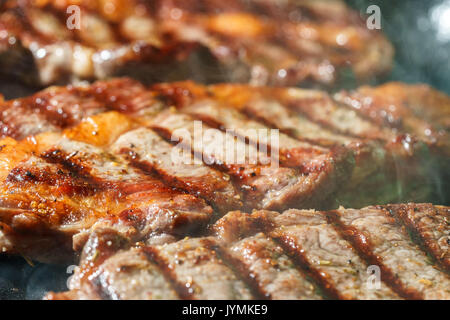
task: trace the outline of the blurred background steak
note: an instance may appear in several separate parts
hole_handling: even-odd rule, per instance
[[[137,0],[87,1],[8,0],[2,4],[0,16],[0,49],[2,74],[15,76],[30,83],[40,85],[98,79],[120,75],[132,76],[148,83],[189,79],[204,82],[246,82],[262,85],[268,84],[285,85],[309,84],[326,86],[333,85],[342,73],[351,74],[358,79],[367,81],[388,72],[392,66],[393,51],[392,46],[380,32],[369,30],[357,13],[338,0],[302,1],[283,1],[277,2],[261,0],[249,1],[239,0],[221,1],[185,1],[169,0],[143,1]],[[80,30],[66,27],[66,21],[73,22],[66,10],[72,3],[81,7]]]

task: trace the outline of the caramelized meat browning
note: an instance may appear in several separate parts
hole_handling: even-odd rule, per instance
[[[1,139],[0,145],[0,220],[2,224],[1,247],[3,251],[28,255],[41,260],[64,256],[47,254],[61,244],[68,256],[80,250],[93,231],[107,226],[117,229],[122,236],[133,241],[150,241],[158,235],[167,234],[176,238],[194,234],[204,226],[232,210],[249,211],[259,209],[282,211],[291,208],[329,209],[338,205],[366,205],[375,200],[380,204],[405,200],[418,200],[429,195],[411,181],[420,181],[420,187],[427,191],[432,188],[427,169],[437,163],[444,166],[449,152],[445,122],[448,97],[430,90],[421,94],[421,101],[430,101],[429,110],[443,109],[442,116],[439,120],[436,111],[427,111],[428,117],[419,118],[438,134],[429,136],[400,123],[393,126],[369,117],[366,113],[320,91],[285,88],[254,87],[242,85],[222,85],[204,86],[189,82],[159,84],[149,88],[130,79],[115,79],[86,86],[52,87],[27,98],[0,102]],[[406,220],[410,228],[419,233],[423,243],[445,266],[445,218],[436,218],[436,225],[441,231],[435,234],[423,227],[420,216],[404,213],[397,218]],[[418,109],[406,96],[399,96],[397,102],[404,118],[417,119]],[[384,100],[375,100],[372,109],[387,110]],[[196,137],[199,126],[203,132]],[[407,91],[416,86],[404,86]]]
[[[249,214],[238,211],[230,212],[212,226],[210,237],[188,238],[177,242],[127,249],[126,245],[107,247],[104,243],[111,238],[111,231],[93,234],[84,251],[84,257],[72,278],[69,292],[48,294],[48,299],[219,299],[366,299],[450,299],[450,277],[435,261],[426,261],[427,247],[418,247],[405,231],[403,221],[393,218],[410,209],[420,212],[427,208],[443,215],[448,214],[449,207],[434,207],[429,204],[407,204],[401,205],[370,207],[359,210],[341,208],[337,211],[289,210],[282,213],[267,211],[255,211]],[[422,228],[434,228],[434,221],[422,220]],[[137,285],[130,286],[122,279],[132,279]],[[98,251],[96,259],[86,253]]]
[[[430,263],[426,253],[420,250],[417,245],[412,242],[407,232],[395,220],[385,208],[367,208],[360,210],[346,210],[340,209],[330,214],[333,221],[340,225],[342,234],[351,241],[354,245],[369,262],[380,267],[381,272],[399,294],[414,299],[449,299],[449,277]]]
[[[1,6],[0,21],[0,53],[4,62],[3,71],[43,85],[86,79],[100,79],[116,75],[129,75],[148,81],[160,81],[194,79],[201,81],[230,81],[260,84],[294,85],[305,82],[331,86],[339,75],[349,69],[358,78],[364,80],[386,73],[391,69],[393,50],[391,44],[378,31],[370,31],[357,13],[338,0],[304,1],[285,1],[279,2],[255,0],[197,1],[160,0],[154,1],[131,0],[98,1],[60,1],[8,0]]]
[[[407,227],[419,240],[419,241],[436,260],[440,262],[443,267],[448,271],[450,270],[450,231],[449,226],[450,212],[447,207],[437,206],[433,206],[429,204],[425,204],[421,205],[404,205],[400,206],[394,205],[387,207],[396,218],[401,220]]]

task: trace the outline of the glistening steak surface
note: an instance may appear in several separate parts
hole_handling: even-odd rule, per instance
[[[229,135],[239,151],[252,149],[257,158],[252,164],[247,157],[243,163],[217,158],[218,162],[209,162],[204,158],[214,158],[215,154],[205,141],[204,151],[195,149],[187,152],[187,159],[175,160],[173,155],[181,150],[162,131],[163,127],[167,130],[185,129],[191,134],[196,118],[170,107],[158,91],[148,89],[128,79],[96,83],[89,87],[50,88],[32,97],[2,103],[3,136],[0,145],[2,191],[0,197],[2,230],[1,243],[2,251],[29,256],[42,261],[70,259],[72,252],[80,250],[92,231],[99,227],[112,226],[123,236],[133,241],[150,241],[161,233],[179,237],[194,233],[211,221],[230,210],[259,208],[281,210],[290,206],[313,206],[335,190],[338,168],[347,166],[339,155],[319,147],[308,146],[304,155],[301,148],[297,149],[289,166],[266,162],[268,156],[253,145],[216,128],[217,135]],[[39,119],[38,123],[25,121],[26,113],[11,118],[9,113],[17,107],[24,108]],[[296,147],[305,144],[285,136]],[[197,150],[206,157],[198,159]],[[210,141],[210,146],[217,145],[217,141]],[[59,250],[65,254],[54,255]]]
[[[324,149],[342,155],[342,148],[349,154],[354,165],[350,183],[351,192],[345,188],[339,203],[361,207],[370,203],[397,202],[401,199],[389,198],[401,192],[409,193],[412,188],[416,195],[411,198],[428,193],[417,184],[418,180],[436,180],[436,171],[445,185],[450,141],[446,125],[450,101],[448,97],[425,86],[394,83],[372,89],[380,95],[390,95],[392,99],[374,99],[372,95],[360,96],[367,103],[371,102],[372,111],[392,117],[400,109],[404,117],[427,125],[413,128],[401,122],[394,124],[377,121],[358,108],[341,102],[338,94],[331,96],[321,91],[289,88],[271,88],[267,87],[251,88],[247,86],[225,84],[203,87],[188,82],[165,85],[161,84],[153,87],[182,112],[221,129],[230,129],[239,136],[244,132],[266,128],[278,129],[280,133],[279,148],[280,161],[288,165],[312,154],[320,157]],[[417,173],[417,179],[413,179],[412,171]],[[442,119],[437,120],[436,114],[441,114]],[[293,143],[287,136],[298,140]],[[445,191],[438,191],[443,198]],[[361,190],[373,190],[369,194]],[[429,109],[434,111],[418,111],[422,109]],[[354,198],[361,199],[357,205]],[[251,137],[245,137],[251,141],[256,141]],[[395,94],[390,88],[396,87]],[[352,194],[351,200],[345,195]],[[341,91],[340,95],[350,94]],[[295,150],[302,150],[297,155]],[[270,143],[262,142],[270,147]]]
[[[134,166],[138,167],[150,172],[153,171],[159,173],[162,178],[179,189],[183,189],[206,199],[216,207],[218,211],[223,213],[233,208],[238,208],[242,206],[242,199],[240,193],[230,181],[229,175],[202,164],[190,163],[188,162],[194,162],[190,153],[186,162],[180,161],[174,165],[171,157],[176,149],[151,129],[142,127],[128,132],[122,135],[114,144],[112,148],[116,153],[126,155]]]
[[[128,249],[126,243],[116,241],[109,245],[114,234],[111,230],[103,229],[94,233],[84,249],[83,257],[70,283],[70,291],[63,293],[49,293],[47,299],[131,299],[135,298],[154,299],[314,299],[332,298],[347,299],[450,299],[450,276],[434,261],[425,262],[427,249],[419,247],[407,234],[401,221],[393,218],[412,207],[418,212],[433,208],[442,216],[448,215],[449,207],[434,207],[429,204],[407,204],[401,205],[370,207],[359,210],[342,208],[336,211],[325,212],[292,209],[284,212],[258,211],[248,214],[238,211],[230,212],[211,227],[211,236],[199,238],[187,238],[177,242]],[[125,285],[124,279],[132,280],[136,285]],[[424,226],[433,227],[428,222],[424,220]]]
[[[443,173],[448,155],[448,134],[445,126],[449,99],[442,94],[419,87],[417,101],[413,97],[413,86],[395,84],[406,91],[395,102],[410,119],[418,118],[418,104],[431,110],[443,110],[438,122],[437,111],[426,111],[420,121],[428,123],[430,138],[419,138],[424,135],[398,122],[395,127],[379,122],[319,91],[230,85],[201,86],[191,82],[161,84],[148,88],[130,79],[115,79],[86,86],[52,87],[27,98],[0,102],[0,120],[2,139],[0,143],[1,220],[2,226],[1,247],[4,252],[18,253],[42,260],[58,258],[67,259],[66,255],[53,255],[59,242],[68,256],[81,249],[92,231],[100,227],[114,226],[121,235],[133,241],[150,241],[160,235],[168,234],[175,238],[194,233],[230,210],[250,211],[254,209],[283,210],[290,208],[330,208],[338,204],[366,205],[374,199],[382,203],[427,197],[428,180],[434,181],[434,176],[427,176],[428,166],[439,173],[438,165],[443,165]],[[410,228],[419,231],[422,241],[445,266],[445,220],[437,220],[436,225],[440,233],[433,234],[422,226],[418,216],[398,216],[408,220]],[[383,101],[376,100],[378,110],[388,110]],[[412,181],[420,181],[420,190],[417,186]]]
[[[201,157],[205,163],[219,168],[229,174],[243,192],[245,205],[248,209],[255,208],[280,209],[292,206],[309,206],[312,199],[318,199],[332,190],[334,186],[335,161],[339,166],[344,160],[340,159],[339,155],[330,154],[318,156],[305,163],[306,170],[301,164],[296,168],[278,166],[278,157],[270,159],[253,144],[244,141],[229,133],[217,130],[210,136],[204,134],[201,149],[194,140],[186,141],[182,136],[195,137],[195,118],[174,110],[168,110],[160,113],[150,124],[154,129],[162,133],[167,138],[171,137],[185,146]],[[203,129],[207,131],[213,129],[206,125],[202,124]],[[234,147],[226,147],[230,144]]]
[[[163,182],[153,175],[142,172],[126,164],[124,160],[112,154],[82,142],[73,141],[54,133],[35,137],[33,142],[25,141],[19,144],[10,140],[6,141],[2,153],[2,164],[12,169],[9,173],[7,168],[2,172],[1,221],[7,226],[2,235],[2,251],[27,255],[40,260],[55,259],[64,259],[66,254],[73,255],[72,246],[76,250],[82,246],[91,229],[103,225],[113,225],[125,236],[136,241],[148,239],[151,235],[165,232],[183,235],[207,223],[214,211],[201,199],[174,189]],[[6,152],[17,153],[17,149],[23,151],[13,159]],[[60,250],[60,254],[55,256],[51,253]]]
[[[381,33],[369,30],[358,14],[339,0],[293,1],[274,2],[269,0],[230,0],[225,2],[200,0],[189,1],[167,0],[148,1],[134,0],[94,1],[10,0],[2,2],[0,17],[0,50],[3,73],[20,77],[43,85],[81,80],[101,79],[116,75],[127,75],[154,82],[193,79],[200,81],[226,81],[289,85],[311,82],[330,86],[348,67],[357,78],[366,80],[385,73],[391,69],[393,51],[392,46]]]
[[[426,247],[428,251],[438,261],[439,261],[448,272],[450,268],[450,237],[449,222],[450,216],[447,207],[433,206],[426,204],[420,206],[396,206],[394,205],[388,208],[395,214],[396,218],[401,219],[407,226],[409,230],[418,236],[422,245]]]
[[[421,251],[411,240],[409,236],[395,220],[388,211],[382,208],[369,208],[360,210],[346,210],[340,209],[331,214],[333,221],[340,225],[343,233],[371,263],[378,265],[385,277],[390,280],[392,285],[400,294],[416,299],[449,299],[449,277],[431,264],[425,252]]]

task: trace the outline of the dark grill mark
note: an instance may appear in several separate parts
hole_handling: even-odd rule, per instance
[[[327,278],[323,276],[320,272],[311,266],[305,257],[303,253],[304,252],[300,245],[293,239],[288,236],[281,234],[276,234],[272,233],[271,235],[274,241],[276,241],[292,259],[292,261],[296,264],[298,268],[304,272],[310,277],[319,285],[329,298],[334,299],[340,299],[341,297],[340,293],[334,288],[333,284],[329,282]]]
[[[175,194],[179,191],[170,188],[160,181],[148,175],[141,174],[136,181],[129,181],[125,180],[121,181],[109,181],[105,178],[94,176],[90,174],[92,168],[81,159],[76,158],[79,152],[77,151],[68,154],[59,149],[54,149],[45,152],[42,157],[51,163],[59,164],[68,170],[74,175],[78,176],[99,191],[111,191],[120,197],[124,195],[145,191],[166,193],[171,194]]]
[[[144,249],[144,252],[150,261],[158,266],[166,279],[172,286],[175,290],[178,295],[181,299],[192,300],[194,299],[194,294],[193,287],[195,284],[189,288],[188,288],[182,283],[178,281],[176,275],[168,263],[159,253],[157,248],[153,247],[148,247]]]
[[[214,176],[205,176],[179,177],[170,173],[148,161],[142,161],[137,153],[130,149],[124,148],[119,151],[127,158],[130,165],[148,174],[157,176],[168,185],[181,192],[184,192],[203,199],[210,205],[222,213],[226,213],[230,210],[235,210],[241,208],[242,204],[240,201],[240,196],[238,199],[232,198],[240,195],[235,191],[235,186],[229,181],[225,181],[225,177],[220,175]],[[228,187],[230,188],[230,193],[225,194],[222,191]],[[235,193],[231,193],[233,190]]]
[[[419,244],[424,251],[440,264],[442,268],[448,272],[450,272],[450,253],[445,250],[438,242],[440,237],[447,236],[447,245],[450,245],[450,237],[449,232],[445,233],[445,231],[449,229],[450,223],[450,215],[445,213],[445,209],[434,208],[431,204],[424,204],[419,207],[411,208],[411,205],[394,205],[388,206],[388,212],[400,223],[405,225],[411,235],[412,239]],[[411,209],[415,214],[410,214]],[[426,222],[423,220],[429,220]]]
[[[208,240],[204,241],[206,247],[211,250],[215,251],[218,257],[232,271],[237,278],[242,280],[247,285],[255,299],[260,300],[266,300],[271,298],[260,286],[257,277],[248,270],[241,262],[234,258],[229,254],[225,248]]]
[[[325,155],[323,151],[314,148],[314,144],[309,147],[299,147],[295,146],[291,147],[281,146],[279,150],[279,159],[282,164],[287,167],[298,167],[300,172],[305,173],[320,172],[321,170],[320,166],[308,164],[308,160],[321,155]],[[228,130],[232,132],[241,140],[248,144],[254,145],[259,151],[266,150],[268,155],[272,155],[272,147],[269,143],[265,143],[259,139],[251,141],[249,137],[238,133],[238,129],[250,129],[250,127],[239,128],[234,130],[228,127],[226,123],[217,118],[206,113],[200,108],[199,112],[197,109],[190,110],[188,106],[187,113],[194,118],[202,121],[213,128],[218,129],[224,132]],[[238,110],[234,110],[239,121],[251,121],[247,115]],[[273,129],[257,119],[255,121],[264,126],[267,130]],[[234,109],[230,106],[221,105],[216,108],[224,108]],[[183,108],[180,108],[181,112],[183,112]]]
[[[61,150],[57,149],[53,149],[45,152],[40,156],[44,159],[52,163],[61,165],[71,172],[74,176],[79,177],[86,181],[86,183],[92,186],[99,191],[103,190],[106,187],[101,185],[100,181],[93,177],[89,173],[89,168],[80,162],[73,159],[72,158],[77,155],[77,151],[71,154],[67,154]]]
[[[338,213],[331,211],[327,213],[327,218],[341,235],[348,241],[353,244],[354,247],[365,260],[370,264],[379,266],[383,277],[383,281],[391,287],[399,295],[407,299],[422,300],[424,296],[420,293],[413,289],[405,287],[399,279],[394,270],[391,269],[384,265],[383,261],[378,256],[374,254],[373,246],[364,234],[354,227],[345,225],[341,222]]]
[[[52,168],[39,169],[34,168],[16,167],[8,174],[6,181],[13,183],[22,183],[26,182],[45,185],[56,188],[60,192],[64,194],[70,195],[92,196],[99,190],[96,186],[83,179],[79,176],[70,172],[64,171],[58,168],[54,172]]]

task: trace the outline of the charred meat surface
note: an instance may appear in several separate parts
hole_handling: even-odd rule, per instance
[[[330,214],[331,220],[340,226],[343,236],[351,241],[354,245],[370,263],[379,267],[381,272],[399,294],[407,298],[416,299],[449,299],[449,279],[448,275],[435,267],[427,256],[427,253],[422,251],[419,246],[412,242],[410,237],[403,227],[390,215],[389,211],[382,208],[370,208],[359,210],[348,210],[340,209]]]
[[[359,79],[367,80],[388,72],[392,65],[393,47],[381,33],[369,30],[357,12],[349,8],[341,0],[293,1],[230,0],[225,2],[200,0],[190,1],[167,0],[147,1],[138,0],[90,1],[59,1],[9,0],[2,2],[0,17],[0,52],[3,72],[43,85],[81,80],[103,79],[115,75],[128,75],[150,82],[194,79],[198,81],[219,82],[230,81],[257,84],[296,85],[302,83],[308,83],[330,86],[342,74],[349,71]]]
[[[214,210],[201,199],[177,190],[166,184],[157,177],[143,172],[130,166],[122,159],[97,147],[81,142],[70,140],[57,134],[50,136],[36,136],[34,142],[23,141],[18,145],[11,141],[1,141],[9,144],[4,147],[1,162],[12,169],[2,170],[1,222],[9,227],[4,235],[10,245],[2,245],[3,251],[29,256],[46,262],[48,251],[40,242],[56,248],[64,244],[70,248],[60,248],[62,252],[72,251],[82,247],[90,231],[101,226],[115,226],[123,236],[137,241],[146,239],[155,234],[166,233],[184,235],[207,224]],[[15,158],[11,157],[5,158],[7,151],[14,152],[11,148],[23,151]],[[63,255],[50,256],[49,258],[59,258]],[[54,237],[63,240],[55,241]]]
[[[337,98],[320,91],[288,88],[253,87],[242,85],[198,85],[192,82],[167,83],[147,87],[133,80],[123,78],[96,82],[89,86],[51,87],[30,97],[0,102],[0,123],[2,139],[0,143],[0,221],[2,225],[2,251],[27,255],[43,261],[64,255],[51,255],[57,242],[69,256],[80,250],[94,229],[113,226],[123,236],[135,241],[149,241],[158,235],[167,234],[176,238],[191,235],[231,210],[249,211],[256,209],[281,211],[291,208],[331,209],[341,205],[360,207],[374,203],[390,203],[428,198],[434,179],[427,170],[445,167],[449,152],[445,110],[450,100],[445,96],[430,89],[424,93],[420,85],[421,99],[412,101],[409,94],[400,95],[397,102],[406,118],[417,119],[419,108],[428,108],[427,117],[419,117],[434,134],[430,136],[416,128],[398,123],[394,127],[371,117]],[[410,228],[419,233],[423,243],[443,265],[447,264],[445,240],[446,216],[436,215],[436,235],[422,226],[421,216],[404,212],[396,218],[407,221]],[[387,110],[385,102],[379,99],[370,107],[374,110]],[[417,86],[401,85],[408,93]],[[436,116],[442,108],[442,117]]]
[[[419,243],[426,248],[433,258],[441,263],[441,264],[448,272],[450,269],[450,230],[449,226],[450,212],[447,207],[439,206],[433,206],[429,204],[421,205],[393,205],[388,207],[389,212],[395,217],[400,220],[406,225],[408,230],[419,239]]]
[[[307,162],[308,155],[316,158],[325,157],[327,151],[353,162],[350,182],[339,197],[339,205],[359,207],[375,203],[426,200],[430,192],[424,185],[437,184],[432,196],[440,203],[448,201],[447,182],[449,143],[449,132],[445,125],[448,120],[447,110],[450,103],[449,97],[426,86],[393,83],[373,88],[380,96],[393,97],[375,100],[370,94],[359,97],[366,102],[374,100],[371,104],[372,111],[382,114],[402,109],[402,117],[414,123],[421,123],[421,126],[410,126],[402,122],[395,125],[379,121],[367,115],[363,108],[342,101],[341,96],[349,93],[345,91],[331,96],[322,91],[291,88],[251,87],[240,85],[218,84],[205,88],[186,82],[167,85],[163,84],[152,86],[183,113],[200,120],[211,126],[227,130],[250,141],[267,145],[270,150],[270,142],[250,136],[248,132],[268,129],[279,130],[278,152],[280,163],[285,165],[300,164],[307,172],[315,167]],[[392,91],[391,87],[397,87],[397,95]],[[394,197],[403,193],[404,199]],[[436,114],[441,114],[441,119],[437,119]],[[424,184],[417,181],[428,181]]]
[[[435,207],[430,204],[403,204],[356,209],[342,209],[327,212],[291,209],[282,213],[267,211],[255,211],[250,214],[238,211],[230,212],[213,225],[209,236],[198,238],[187,238],[177,242],[148,246],[140,246],[128,249],[126,245],[112,247],[104,246],[105,241],[111,238],[111,231],[93,233],[86,246],[80,265],[71,280],[70,291],[62,293],[49,293],[47,299],[131,299],[135,298],[152,299],[316,299],[450,299],[450,278],[436,261],[426,261],[427,253],[434,250],[418,246],[405,230],[404,220],[396,220],[393,216],[409,209],[421,211],[425,208],[448,212],[448,207]],[[433,221],[422,220],[422,228],[433,228]],[[124,278],[132,279],[136,285],[125,285]],[[95,260],[88,253],[100,250]]]

